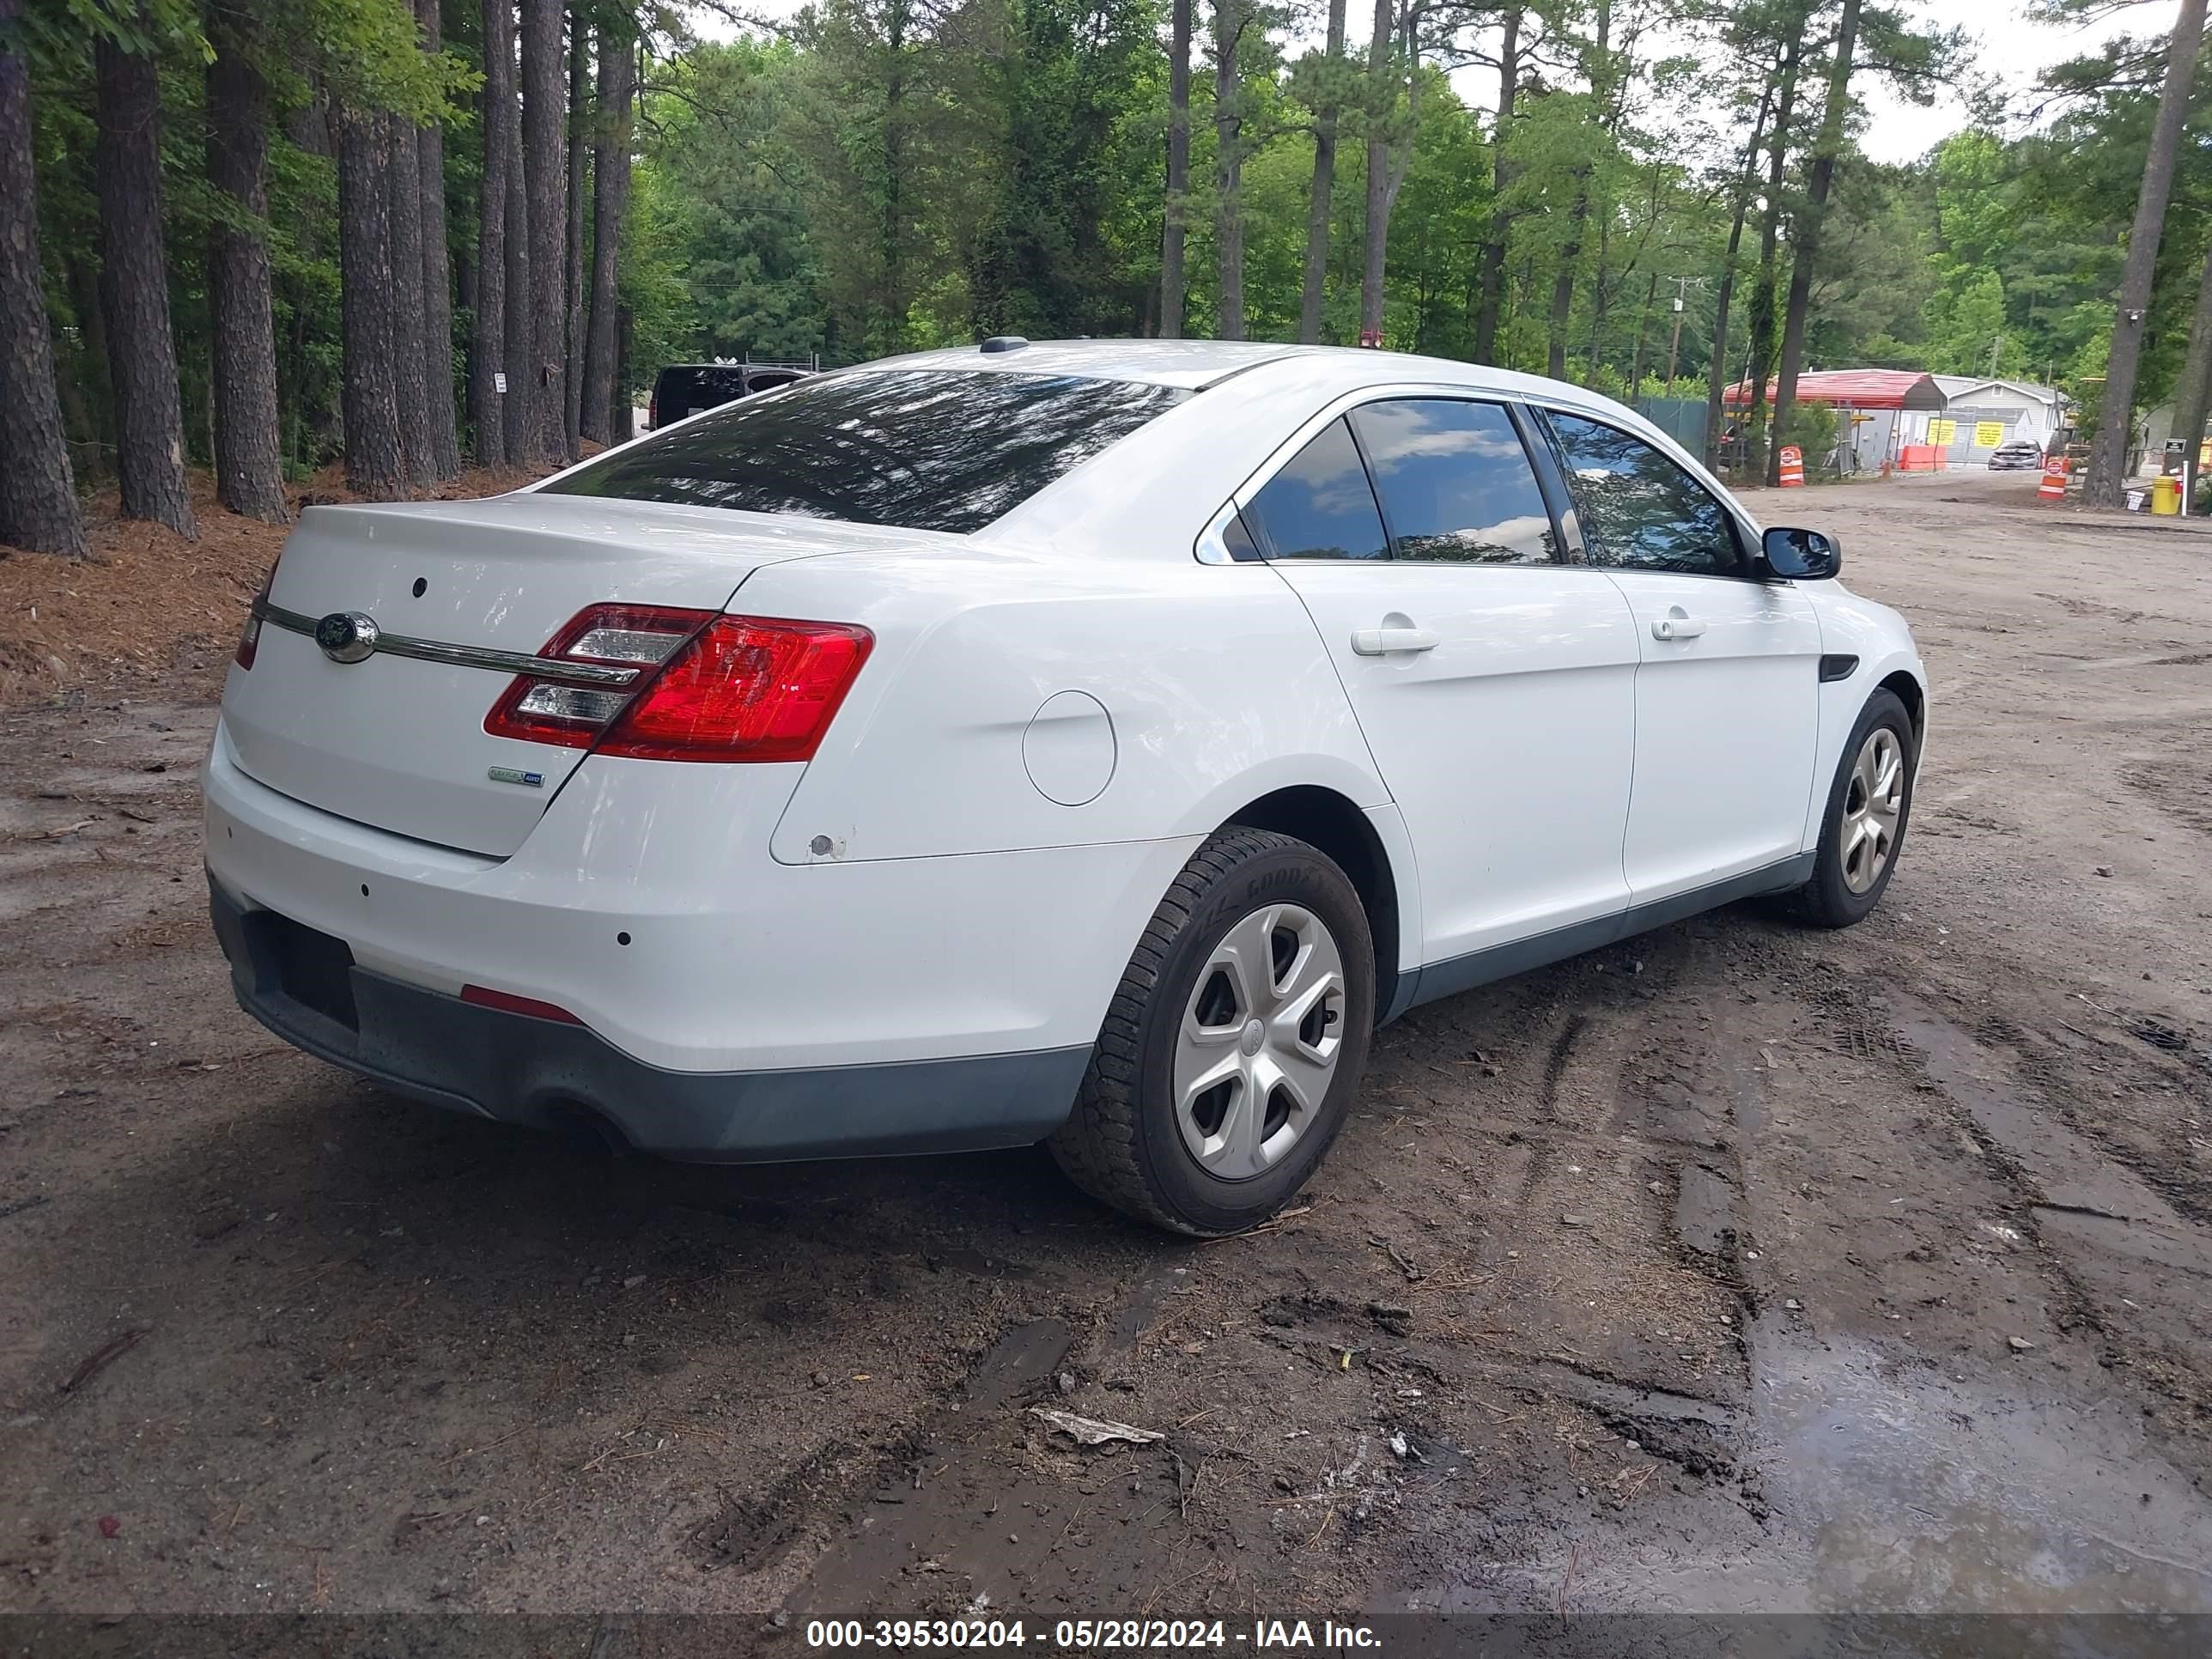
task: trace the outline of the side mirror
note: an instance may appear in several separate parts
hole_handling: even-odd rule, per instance
[[[1769,571],[1777,578],[1813,580],[1833,579],[1841,568],[1842,555],[1839,539],[1822,532],[1800,528],[1770,528],[1764,532],[1761,554]]]

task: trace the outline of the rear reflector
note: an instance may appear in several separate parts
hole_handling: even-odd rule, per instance
[[[562,1023],[578,1024],[583,1024],[576,1016],[556,1005],[474,985],[464,985],[459,998],[465,1002],[503,1012]]]
[[[571,622],[540,654],[583,661],[658,664],[658,671],[633,692],[579,688],[527,676],[518,677],[487,718],[484,728],[492,734],[574,746],[623,758],[722,763],[810,760],[872,647],[872,634],[855,625],[605,605],[592,607]]]

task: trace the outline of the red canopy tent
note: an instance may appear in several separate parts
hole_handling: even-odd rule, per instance
[[[1930,375],[1916,370],[1856,369],[1801,374],[1795,395],[1799,402],[1826,404],[1861,410],[1905,410],[1939,411],[1947,407],[1944,394]],[[1750,388],[1747,382],[1739,382],[1723,391],[1723,403],[1740,409],[1750,403]],[[1775,396],[1775,382],[1769,380],[1765,401],[1773,403]]]

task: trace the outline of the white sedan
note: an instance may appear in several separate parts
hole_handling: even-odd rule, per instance
[[[1895,871],[1924,731],[1927,678],[1905,623],[1834,583],[1839,550],[1817,532],[1759,528],[1728,492],[1642,417],[1587,390],[1482,368],[1376,352],[1209,343],[994,341],[837,372],[703,414],[505,497],[307,510],[241,639],[204,781],[212,913],[244,1007],[296,1045],[415,1097],[684,1158],[743,1161],[1050,1144],[1066,1171],[1103,1200],[1167,1228],[1218,1235],[1267,1218],[1307,1180],[1344,1121],[1376,1025],[1413,1007],[1749,895],[1794,893],[1811,921],[1838,927],[1866,915]]]

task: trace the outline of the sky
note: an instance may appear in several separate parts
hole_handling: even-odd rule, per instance
[[[2180,0],[2141,0],[2089,25],[2066,27],[2030,21],[2025,7],[2015,3],[1985,9],[1948,0],[1901,0],[1905,13],[1923,23],[1964,27],[1973,43],[1976,74],[1998,82],[2017,106],[2030,89],[2039,70],[2088,52],[2115,33],[2166,34],[2172,27]],[[1967,107],[1956,92],[1946,93],[1928,106],[1908,102],[1871,82],[1860,93],[1867,118],[1858,137],[1863,149],[1878,162],[1898,163],[1916,159],[1968,122]],[[1469,72],[1454,76],[1454,86],[1470,104],[1487,108],[1492,101],[1490,72]],[[733,28],[711,13],[693,12],[694,26],[708,38],[726,38]],[[766,16],[795,15],[805,0],[749,0],[752,9]]]
[[[2151,0],[2088,26],[2065,27],[2031,21],[2019,5],[1998,8],[1978,19],[1960,15],[1978,9],[1954,4],[1934,5],[1907,0],[1905,10],[1920,21],[1964,26],[1974,41],[1978,70],[1997,80],[2015,99],[2028,91],[2039,70],[2088,52],[2113,34],[2169,34],[2178,10],[2178,0]],[[1919,106],[1900,100],[1881,88],[1872,88],[1865,96],[1868,120],[1859,137],[1863,149],[1875,160],[1892,164],[1913,160],[1967,123],[1967,111],[1956,94],[1946,94],[1931,106]]]

